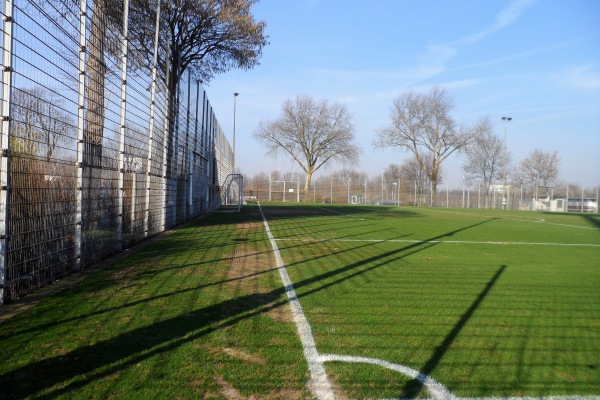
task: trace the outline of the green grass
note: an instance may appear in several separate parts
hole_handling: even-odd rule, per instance
[[[32,309],[0,324],[0,384],[3,398],[160,399],[220,398],[257,395],[263,398],[308,398],[306,383],[308,373],[294,324],[287,318],[287,302],[277,271],[273,269],[269,244],[255,207],[240,214],[215,214],[177,231],[123,261],[92,276],[79,285],[46,300]]]
[[[325,207],[333,212],[308,208],[294,217],[295,210],[272,206],[266,208],[271,226],[312,329],[319,352],[376,358],[408,366],[432,376],[458,396],[531,396],[600,394],[600,239],[599,216],[542,214],[532,212],[395,208]],[[429,395],[419,385],[397,374],[377,367],[358,364],[328,363],[325,368],[349,398],[414,397]],[[562,246],[558,244],[593,244],[597,246]]]
[[[411,367],[432,376],[459,397],[496,396],[600,395],[600,216],[505,211],[345,206],[268,205],[263,207],[312,330],[319,352],[376,358]],[[0,324],[0,382],[3,398],[156,398],[254,398],[309,399],[308,369],[257,207],[248,206],[239,214],[215,214],[180,229],[28,311]],[[415,382],[395,372],[370,365],[329,362],[324,365],[341,398],[428,397],[428,393]]]

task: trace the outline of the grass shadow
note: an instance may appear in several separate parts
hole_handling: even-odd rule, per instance
[[[458,336],[463,328],[468,322],[479,307],[505,270],[507,265],[502,265],[496,272],[486,285],[484,289],[474,301],[466,312],[461,317],[453,328],[446,336],[440,345],[436,347],[435,351],[420,370],[420,376],[407,382],[403,389],[400,398],[414,398],[418,396],[420,392],[424,387],[423,382],[424,378],[429,376],[436,368],[452,344]]]
[[[105,378],[135,365],[142,361],[160,354],[165,354],[185,344],[253,317],[288,304],[284,287],[265,292],[240,296],[226,300],[139,328],[118,334],[111,338],[88,345],[84,345],[60,355],[31,362],[0,375],[0,384],[3,388],[3,397],[8,399],[35,397],[39,399],[49,399],[75,391],[98,379]],[[297,295],[303,297],[322,290],[392,262],[388,257],[396,255],[396,259],[401,258],[439,244],[436,240],[488,222],[487,220],[442,234],[421,242],[415,243],[353,263],[293,284],[295,288],[301,288],[315,284],[319,285]],[[424,368],[433,370],[455,337],[474,311],[472,306],[472,311],[466,314],[444,343]],[[164,293],[141,301],[150,301],[156,298],[172,296],[172,293]],[[364,269],[360,267],[375,262],[375,264]]]

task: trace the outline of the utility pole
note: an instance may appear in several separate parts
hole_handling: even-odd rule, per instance
[[[504,148],[503,171],[503,196],[502,203],[503,209],[507,209],[506,188],[506,173],[507,151],[507,146],[506,133],[507,123],[511,121],[513,119],[510,117],[501,117],[504,122]]]

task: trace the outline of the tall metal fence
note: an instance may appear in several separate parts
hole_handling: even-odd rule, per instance
[[[168,40],[159,36],[159,18],[149,28],[156,44],[154,49],[138,47],[127,38],[131,21],[128,0],[118,1],[119,7],[108,7],[108,0],[0,0],[0,11],[2,15],[2,66],[0,103],[0,302],[7,302],[65,275],[98,261],[139,241],[206,212],[214,197],[218,197],[219,186],[232,171],[232,150],[219,125],[201,82],[186,74],[181,77],[176,92],[169,94],[166,80],[168,65],[158,65],[157,54],[168,52]],[[149,0],[150,4],[160,13],[157,2]]]

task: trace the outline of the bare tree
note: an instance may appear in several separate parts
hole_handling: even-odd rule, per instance
[[[530,187],[535,190],[536,187],[546,187],[553,186],[558,177],[559,171],[560,159],[557,152],[547,153],[537,149],[527,155],[529,156],[520,162],[518,169],[516,179],[519,183]]]
[[[507,152],[505,160],[503,141],[489,130],[483,132],[471,143],[465,148],[466,160],[463,166],[464,171],[468,180],[483,183],[485,192],[485,207],[488,208],[490,186],[493,182],[503,180],[504,174],[510,163],[510,156]]]
[[[391,184],[400,180],[401,176],[401,166],[397,164],[390,164],[384,171],[384,179],[386,183]]]
[[[419,196],[419,203],[424,200],[424,196],[431,187],[429,175],[421,166],[415,157],[411,157],[404,162],[401,166],[400,172],[401,178],[401,184],[405,191],[410,191],[415,190]],[[438,180],[437,184],[441,184],[441,168],[438,174]],[[427,166],[432,164],[430,160],[426,160],[425,165]],[[424,155],[426,159],[431,157],[431,155]]]
[[[18,89],[13,96],[13,116],[14,120],[11,145],[12,151],[26,157],[34,157],[48,161],[55,157],[58,150],[69,138],[74,139],[75,135],[74,122],[63,109],[64,103],[60,97],[51,95],[51,92],[41,87],[30,89]]]
[[[325,100],[318,102],[307,96],[298,96],[295,101],[287,100],[282,107],[282,114],[277,120],[270,122],[261,121],[259,126],[254,135],[256,139],[265,144],[268,154],[275,155],[280,151],[290,154],[306,174],[305,185],[305,201],[309,201],[311,177],[318,169],[331,160],[337,160],[347,163],[357,162],[360,150],[354,143],[353,127],[350,114],[345,106],[337,103],[330,104]]]
[[[482,132],[489,130],[489,123],[488,119],[483,119],[471,127],[465,126],[458,126],[450,114],[453,107],[453,102],[444,89],[433,87],[429,94],[418,94],[411,92],[406,92],[395,99],[391,115],[392,125],[378,131],[375,147],[401,147],[411,151],[420,167],[427,175],[432,183],[432,198],[435,199],[440,173],[441,163],[456,151],[463,148]]]

